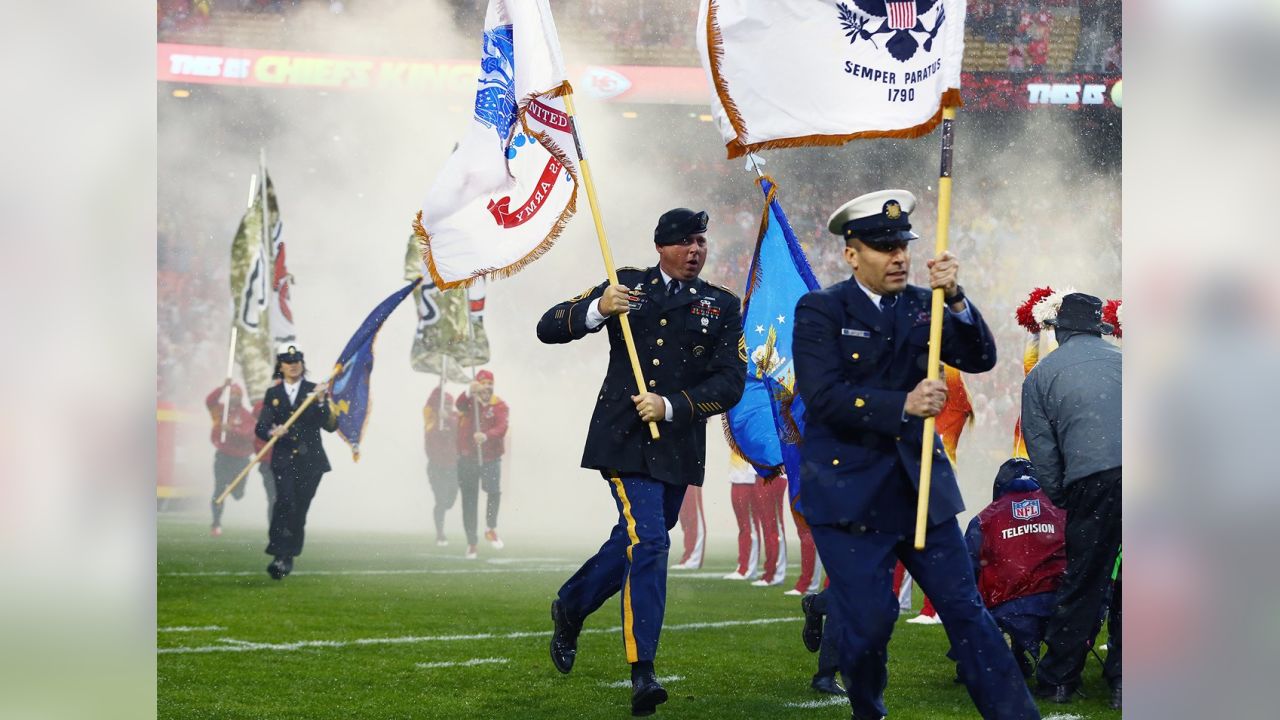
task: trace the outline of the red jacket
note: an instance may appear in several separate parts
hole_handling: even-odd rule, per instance
[[[426,453],[431,463],[449,467],[457,464],[457,456],[458,416],[454,406],[455,400],[453,396],[446,392],[444,396],[444,410],[441,416],[440,391],[437,387],[429,397],[423,409],[424,427],[424,444]]]
[[[271,450],[268,450],[259,462],[260,467],[265,467],[269,469],[274,449],[274,445]],[[254,403],[252,410],[252,415],[256,418],[260,416],[264,404],[264,400],[259,400]],[[267,441],[258,438],[255,432],[254,437],[254,452],[255,454],[265,446]]]
[[[971,523],[968,540],[971,553],[975,551],[978,558],[976,571],[978,589],[987,607],[991,608],[1011,600],[1038,593],[1057,591],[1066,565],[1065,538],[1066,511],[1056,507],[1040,489],[1014,491],[1003,494],[980,512]],[[978,538],[973,537],[976,525]]]
[[[220,386],[212,391],[206,398],[206,406],[210,413],[213,424],[210,440],[218,451],[231,457],[248,459],[256,452],[254,445],[254,427],[257,419],[241,404],[237,403],[228,409],[225,441],[221,437],[221,429],[223,406],[221,399],[224,389]]]
[[[504,438],[507,432],[509,410],[507,404],[495,395],[491,395],[490,402],[479,409],[479,428],[487,437],[483,445],[483,455],[481,462],[486,463],[499,459],[505,451]],[[473,436],[476,431],[470,396],[465,391],[457,400],[456,405],[459,415],[457,442],[458,457],[476,458],[476,445]]]

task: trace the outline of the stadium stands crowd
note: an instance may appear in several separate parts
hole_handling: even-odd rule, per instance
[[[1119,72],[1118,38],[1121,0],[967,0],[965,70],[977,72]],[[697,3],[693,0],[632,0],[622,3],[599,0],[563,0],[552,3],[563,42],[601,62],[634,65],[694,66],[699,63],[695,42]],[[236,36],[248,38],[259,47],[304,50],[321,50],[306,45],[306,30],[329,23],[344,24],[347,14],[370,19],[397,6],[395,0],[359,0],[350,4],[337,0],[161,0],[157,9],[160,41],[199,44],[231,44]],[[396,53],[431,54],[434,44],[422,44],[417,28],[378,37],[375,45],[362,46],[355,37],[343,51],[377,54]],[[481,26],[486,5],[483,0],[446,0],[458,31],[470,34]]]

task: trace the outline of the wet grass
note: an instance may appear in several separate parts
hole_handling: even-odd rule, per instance
[[[629,678],[623,655],[616,599],[588,620],[574,671],[565,677],[554,670],[547,655],[548,604],[559,585],[594,547],[522,548],[514,537],[503,552],[483,551],[479,561],[463,561],[460,545],[438,548],[421,537],[313,532],[292,576],[278,583],[266,575],[265,531],[228,529],[223,538],[209,538],[204,524],[163,518],[158,539],[158,716],[171,718],[629,718],[629,685],[611,686]],[[827,699],[807,687],[817,660],[801,646],[799,602],[776,588],[761,589],[717,578],[733,564],[728,556],[709,558],[702,577],[671,571],[666,624],[657,665],[660,676],[679,676],[666,684],[671,696],[658,718],[849,718],[848,704],[801,707]],[[901,618],[890,646],[890,684],[885,699],[894,718],[977,718],[963,687],[954,684],[942,627],[909,625]],[[1097,662],[1089,660],[1084,699],[1067,706],[1042,705],[1043,712],[1102,719],[1121,716],[1106,708],[1107,691]],[[690,623],[740,623],[744,621],[774,621],[709,628],[679,628]],[[422,666],[480,660],[472,665]]]

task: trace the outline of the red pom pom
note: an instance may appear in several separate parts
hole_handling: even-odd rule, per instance
[[[1040,327],[1032,313],[1032,309],[1037,303],[1053,294],[1052,287],[1035,288],[1024,303],[1018,307],[1015,314],[1018,324],[1024,328],[1030,333],[1036,333],[1040,331]]]
[[[1103,321],[1113,326],[1114,330],[1114,336],[1118,339],[1122,339],[1122,330],[1119,318],[1119,309],[1122,303],[1122,299],[1112,299],[1105,302],[1102,312],[1102,317]]]

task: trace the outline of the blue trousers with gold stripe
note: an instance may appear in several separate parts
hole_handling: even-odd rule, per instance
[[[670,530],[677,522],[686,487],[667,484],[645,476],[626,475],[607,479],[620,516],[608,539],[560,589],[558,596],[563,607],[573,619],[581,622],[615,594],[622,592],[622,622],[624,646],[628,663],[654,660],[664,615]]]
[[[828,603],[841,621],[836,629],[841,669],[844,673],[851,705],[856,716],[874,718],[888,715],[882,696],[887,685],[887,648],[899,610],[892,586],[895,562],[900,559],[936,608],[958,660],[960,674],[981,717],[987,720],[1037,720],[1041,717],[1007,643],[977,592],[967,549],[955,518],[927,528],[925,551],[915,552],[911,538],[900,534],[825,525],[811,525],[812,536],[830,580]]]

